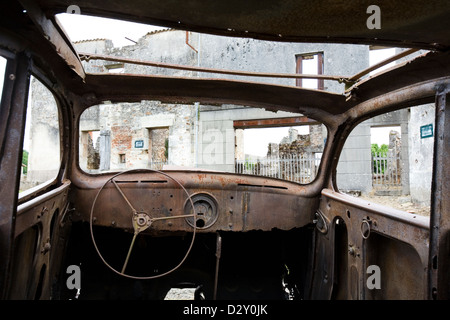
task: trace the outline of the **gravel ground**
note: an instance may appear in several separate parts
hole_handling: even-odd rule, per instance
[[[165,298],[165,300],[194,300],[194,296],[195,288],[188,288],[182,289],[176,288],[172,288],[167,294]]]
[[[430,216],[430,207],[418,204],[412,203],[410,196],[383,196],[365,195],[361,195],[360,198],[379,204],[391,207],[396,209],[423,216]]]

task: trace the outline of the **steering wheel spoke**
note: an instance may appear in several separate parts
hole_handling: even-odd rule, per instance
[[[125,261],[122,268],[121,273],[124,274],[125,272],[126,266],[127,268],[128,263],[132,250],[133,249],[136,238],[139,233],[140,232],[134,232],[132,240],[129,248],[128,251]]]
[[[193,214],[188,214],[190,215],[183,215],[171,216],[161,217],[151,218],[152,222],[156,221],[172,219],[176,219],[185,218],[194,217],[197,215]]]
[[[134,213],[135,212],[136,212],[135,208],[133,207],[131,203],[125,195],[122,190],[118,185],[114,179],[112,178],[110,179],[111,181],[119,192],[124,199],[130,207]]]

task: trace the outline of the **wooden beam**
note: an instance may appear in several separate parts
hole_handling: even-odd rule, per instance
[[[242,129],[253,128],[276,127],[291,126],[318,124],[320,123],[315,120],[311,119],[305,116],[301,116],[297,117],[280,118],[266,119],[242,120],[237,120],[233,121],[234,128],[238,128]]]

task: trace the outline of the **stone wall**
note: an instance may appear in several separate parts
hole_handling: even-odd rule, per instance
[[[30,93],[28,105],[26,125],[26,134],[25,138],[24,149],[29,152],[28,161],[27,175],[22,178],[21,190],[28,189],[56,177],[60,166],[60,139],[59,114],[56,101],[49,89],[43,85],[40,81],[31,76],[30,87]]]
[[[434,145],[435,113],[435,104],[426,104],[411,109],[409,127],[408,125],[410,151],[408,155],[410,167],[410,190],[411,198],[413,202],[425,205],[430,205],[431,199],[431,188],[433,164]],[[433,131],[433,136],[424,138],[421,137],[421,127],[426,125],[432,125]]]
[[[268,145],[267,158],[286,158],[290,156],[312,156],[316,153],[322,153],[323,151],[326,134],[326,128],[322,125],[309,125],[309,134],[298,134],[298,130],[291,128],[288,131],[288,136],[284,137],[279,143],[271,143]]]

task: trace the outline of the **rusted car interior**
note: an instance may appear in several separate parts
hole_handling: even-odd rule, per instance
[[[198,299],[448,299],[450,294],[450,209],[449,205],[450,149],[450,51],[449,4],[445,1],[411,1],[406,7],[395,1],[382,4],[382,25],[379,30],[366,27],[368,2],[340,1],[309,2],[301,1],[157,1],[149,0],[109,1],[17,0],[0,4],[0,54],[6,61],[0,113],[0,291],[2,299],[162,299],[172,287],[194,287]],[[228,103],[275,111],[296,112],[323,124],[328,131],[318,174],[312,182],[304,184],[273,178],[215,171],[174,169],[164,170],[138,169],[92,174],[81,170],[79,160],[79,119],[85,109],[105,102],[139,102],[145,100],[190,104],[197,102],[214,105]],[[217,35],[283,42],[345,43],[404,48],[427,51],[374,76],[364,77],[372,70],[361,70],[361,74],[329,76],[347,87],[344,94],[302,88],[235,80],[124,74],[97,74],[84,71],[82,60],[94,58],[77,52],[55,17],[75,3],[85,14]],[[435,105],[430,216],[416,215],[348,195],[339,190],[336,175],[340,154],[349,135],[357,125],[372,117],[426,103]],[[35,188],[19,193],[30,77],[38,78],[53,95],[58,106],[61,162],[55,178]],[[80,266],[82,283],[78,293],[66,285],[70,265]],[[379,266],[381,289],[367,288],[368,266]]]

